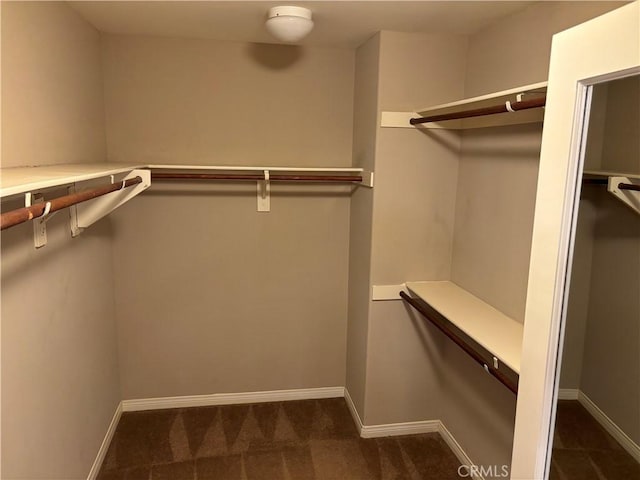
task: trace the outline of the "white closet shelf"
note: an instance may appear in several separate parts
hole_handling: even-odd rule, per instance
[[[146,166],[153,170],[196,170],[205,171],[209,170],[222,171],[250,171],[261,172],[265,171],[294,172],[305,172],[328,173],[334,172],[341,173],[363,173],[364,169],[360,168],[344,167],[284,167],[280,166],[276,167],[270,166],[225,166],[203,165],[180,165],[158,164],[150,164]]]
[[[86,163],[82,164],[69,164],[33,167],[16,167],[0,169],[0,198],[36,191],[54,187],[67,185],[113,175],[125,174],[137,169],[145,168],[145,165],[140,165],[117,163]]]
[[[260,174],[266,172],[270,173],[274,172],[290,174],[325,174],[329,175],[333,174],[349,176],[348,174],[362,177],[361,182],[351,182],[355,185],[372,188],[373,187],[374,173],[358,167],[304,167],[282,166],[253,166],[209,165],[191,165],[169,164],[150,164],[146,167],[159,174],[163,171],[184,172],[192,173],[221,172],[229,173],[234,172],[240,172],[245,173],[254,172]]]
[[[47,244],[46,222],[60,210],[69,208],[69,224],[72,236],[77,236],[85,229],[150,187],[151,183],[151,171],[140,165],[109,163],[89,163],[28,167],[21,167],[0,169],[0,198],[24,195],[24,207],[2,213],[2,230],[32,220],[34,236],[34,244],[37,249]],[[45,199],[41,191],[57,187],[64,187],[68,190],[66,195]]]
[[[232,166],[151,164],[147,166],[154,172],[152,178],[159,180],[209,180],[256,181],[257,191],[257,212],[269,212],[271,208],[271,181],[307,182],[316,183],[336,182],[372,188],[374,173],[361,168],[353,167],[308,167],[274,166]]]
[[[467,110],[473,110],[518,101],[518,96],[523,95],[525,99],[538,97],[546,93],[547,81],[537,83],[452,102],[417,109],[413,112],[382,112],[381,119],[381,127],[431,129],[467,129],[530,123],[542,123],[544,115],[543,109],[539,108],[457,120],[449,120],[438,122],[415,125],[409,123],[410,118],[440,115]]]
[[[114,175],[125,174],[136,169],[165,170],[248,172],[246,171],[259,172],[269,171],[278,172],[301,172],[316,173],[361,174],[363,178],[361,185],[369,187],[373,187],[373,172],[368,172],[361,168],[341,167],[309,167],[233,166],[134,164],[104,162],[100,163],[66,164],[31,167],[13,167],[0,169],[0,198],[57,187]]]
[[[247,180],[249,175],[257,184],[257,210],[264,212],[270,211],[270,181],[321,182],[336,182],[349,183],[356,186],[373,187],[373,173],[357,167],[320,167],[201,165],[100,163],[81,164],[69,164],[33,167],[21,167],[0,169],[0,198],[25,195],[25,208],[3,213],[3,229],[34,218],[35,246],[43,246],[46,242],[46,231],[44,226],[51,210],[55,211],[68,201],[77,201],[76,188],[92,187],[94,192],[98,181],[109,190],[107,197],[101,198],[84,199],[71,207],[71,228],[73,236],[151,186],[152,176],[161,179],[182,179],[191,178],[206,179]],[[57,187],[68,187],[69,195],[46,202],[40,191]],[[112,184],[140,176],[138,184],[125,191],[124,183],[117,194]],[[92,195],[85,189],[83,196]],[[33,203],[43,202],[44,208]]]
[[[520,369],[523,333],[523,324],[507,316],[462,288],[449,281],[427,281],[425,282],[407,282],[406,285],[410,292],[428,304],[455,326],[492,354],[514,372],[520,374]]]
[[[583,173],[584,176],[595,178],[600,178],[604,179],[610,177],[626,177],[632,179],[640,179],[640,174],[638,173],[616,172],[612,171],[590,170],[585,170]]]

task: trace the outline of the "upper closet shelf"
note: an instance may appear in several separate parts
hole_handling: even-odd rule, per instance
[[[33,167],[0,168],[0,194],[2,198],[25,193],[82,182],[94,179],[127,173],[135,169],[150,169],[154,171],[205,172],[211,171],[232,172],[257,172],[264,181],[264,172],[291,173],[293,178],[295,173],[317,175],[317,178],[322,178],[323,174],[350,177],[361,177],[356,183],[368,187],[373,187],[373,172],[367,171],[361,168],[341,167],[277,167],[195,165],[141,164],[107,163],[88,163],[84,164],[69,164]],[[296,177],[309,178],[302,175]]]
[[[238,182],[255,181],[257,190],[257,212],[270,212],[270,183],[275,182],[302,183],[311,184],[348,184],[373,188],[373,172],[361,168],[343,167],[298,167],[242,166],[181,165],[152,164],[148,166],[153,172],[152,179],[162,181],[170,180],[185,181],[189,180],[200,181],[231,181]]]
[[[373,172],[355,167],[304,167],[240,166],[191,165],[151,164],[147,166],[154,172],[152,178],[170,180],[208,180],[267,181],[305,183],[348,183],[371,188],[373,187]]]
[[[544,115],[543,107],[545,101],[547,82],[538,83],[444,104],[418,109],[414,112],[382,112],[381,121],[381,127],[410,128],[465,129],[531,123],[542,123]],[[416,122],[424,123],[411,124],[412,119]]]
[[[72,235],[76,236],[84,229],[149,187],[152,180],[170,180],[255,181],[257,185],[257,210],[264,212],[270,211],[270,182],[351,184],[358,186],[373,187],[373,173],[360,168],[342,167],[301,167],[241,166],[132,164],[106,163],[89,163],[0,169],[0,198],[24,195],[24,206],[1,214],[1,226],[3,230],[30,220],[34,221],[34,240],[37,248],[46,244],[46,221],[58,210],[70,208],[70,223]],[[42,190],[65,187],[69,190],[67,195],[44,198]]]
[[[329,173],[333,172],[346,173],[362,173],[365,169],[353,167],[291,167],[255,166],[229,166],[207,165],[191,165],[169,164],[150,164],[146,166],[153,170],[194,170],[241,171],[252,171],[261,172],[265,170],[269,171],[290,172],[306,172]]]
[[[135,169],[145,168],[145,165],[139,165],[112,163],[88,163],[84,164],[72,164],[32,167],[26,167],[4,168],[0,170],[0,198],[56,187],[67,185],[113,175],[125,174]]]
[[[2,198],[24,194],[24,207],[2,212],[0,216],[0,226],[2,230],[33,220],[34,244],[37,249],[47,244],[46,222],[60,210],[69,209],[69,224],[72,236],[77,236],[85,229],[151,186],[151,172],[136,165],[104,164],[76,164],[34,167],[9,168],[0,170],[0,194]],[[51,198],[49,191],[46,196],[41,191],[56,188],[66,187],[67,194]]]
[[[595,179],[606,179],[609,177],[626,177],[632,179],[640,179],[640,174],[636,173],[616,172],[612,171],[590,170],[585,170],[583,173],[584,177],[588,179],[590,178]]]
[[[429,281],[425,282],[407,282],[406,286],[413,296],[420,299],[423,303],[411,304],[437,326],[448,322],[465,335],[469,340],[462,340],[465,345],[454,339],[459,345],[480,363],[484,363],[484,368],[512,390],[517,392],[517,380],[520,370],[523,330],[523,325],[499,311],[450,281]],[[474,343],[482,348],[474,348]],[[400,294],[406,300],[408,296]],[[487,352],[479,351],[483,349]]]

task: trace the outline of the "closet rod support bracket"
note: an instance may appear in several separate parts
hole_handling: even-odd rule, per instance
[[[369,188],[373,188],[374,184],[374,172],[372,171],[363,171],[361,175],[362,175],[362,180],[358,185]]]
[[[33,220],[33,231],[34,245],[36,249],[43,247],[47,244],[47,237],[46,222],[48,219],[48,207],[43,215]],[[35,194],[31,192],[27,192],[25,195],[25,207],[29,207],[35,204],[44,202],[44,198],[42,194]]]
[[[127,188],[122,188],[118,190],[91,200],[70,207],[70,216],[69,223],[72,237],[76,237],[85,229],[150,187],[151,183],[151,171],[148,169],[134,169],[124,176],[120,176],[116,179],[112,174],[110,177],[111,183],[122,183],[124,186],[124,181],[136,177],[140,177],[142,182]],[[77,189],[87,186],[85,182],[82,186],[75,184],[69,187],[69,193],[74,193]],[[100,183],[100,178],[95,180]]]
[[[69,209],[69,222],[71,233],[72,239],[78,236],[82,233],[83,229],[78,226],[77,205],[72,205]],[[76,193],[76,189],[75,184],[68,187],[68,194],[71,195]],[[111,175],[111,183],[114,183],[114,177],[115,176]]]
[[[640,191],[628,188],[624,188],[625,185],[640,185],[640,180],[621,176],[612,176],[608,178],[608,183],[607,190],[622,202],[638,214],[640,214]]]
[[[257,212],[270,212],[270,174],[268,169],[263,171],[264,175],[264,180],[257,180]]]

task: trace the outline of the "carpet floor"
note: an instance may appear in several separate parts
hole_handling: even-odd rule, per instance
[[[599,424],[578,401],[566,400],[559,400],[558,405],[551,466],[550,480],[640,480],[640,465]]]
[[[390,480],[459,479],[457,472],[460,463],[438,433],[370,439],[360,438],[343,398],[175,409],[123,413],[97,480]]]

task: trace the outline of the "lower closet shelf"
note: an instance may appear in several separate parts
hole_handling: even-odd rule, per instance
[[[424,311],[419,310],[435,324],[446,322],[453,326],[453,330],[459,331],[464,342],[483,357],[490,356],[484,361],[492,371],[504,373],[516,382],[520,372],[523,330],[523,324],[505,315],[496,309],[450,281],[428,281],[426,282],[407,282],[406,286],[414,298],[418,298],[426,308],[422,310],[433,311],[434,315],[427,315]],[[432,316],[439,317],[434,320]]]

